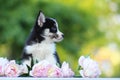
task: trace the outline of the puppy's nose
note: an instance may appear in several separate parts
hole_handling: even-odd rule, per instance
[[[64,34],[62,34],[63,39],[64,38]]]

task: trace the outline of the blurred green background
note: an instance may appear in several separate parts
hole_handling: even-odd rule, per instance
[[[30,32],[30,31],[34,24],[37,15],[40,9],[41,10],[45,13],[44,14],[50,17],[56,18],[58,22],[60,30],[65,34],[65,37],[63,41],[57,44],[57,51],[59,54],[61,61],[66,61],[70,63],[70,65],[74,71],[78,74],[79,74],[77,70],[78,66],[78,60],[81,55],[85,55],[86,56],[90,55],[93,59],[99,62],[100,67],[102,71],[102,73],[101,77],[120,77],[120,0],[0,0],[0,56],[2,57],[6,57],[10,59],[19,59],[26,40]]]

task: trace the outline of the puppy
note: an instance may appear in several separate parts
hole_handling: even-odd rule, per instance
[[[40,11],[38,15],[34,26],[30,34],[30,35],[27,40],[22,54],[22,58],[23,64],[25,64],[29,66],[30,66],[31,61],[32,57],[35,64],[37,59],[38,62],[42,60],[47,60],[49,63],[54,64],[58,63],[60,64],[59,58],[56,51],[55,43],[58,42],[62,41],[64,36],[62,32],[60,32],[58,28],[58,24],[56,20],[52,18],[49,18],[45,17],[45,15]]]

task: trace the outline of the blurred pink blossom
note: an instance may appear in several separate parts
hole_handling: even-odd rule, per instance
[[[56,65],[51,64],[47,61],[44,60],[40,62],[36,64],[35,64],[30,72],[30,75],[34,77],[52,77],[56,78],[61,77],[71,77],[75,74],[74,73],[69,67],[69,64],[65,62],[64,61],[61,68],[60,68]]]
[[[63,77],[73,77],[74,75],[74,73],[69,66],[69,64],[65,62],[64,61],[61,68],[63,75]]]
[[[82,56],[80,57],[78,62],[82,69],[82,70],[79,71],[79,73],[80,73],[82,77],[95,78],[100,76],[101,72],[99,68],[98,63],[91,59],[89,58],[91,57],[84,58],[86,57]]]
[[[40,62],[36,64],[35,64],[30,72],[30,76],[37,77],[62,77],[62,73],[60,68],[55,65],[49,63],[48,61],[44,60]]]
[[[16,64],[15,60],[13,60],[8,63],[7,64],[5,67],[4,65],[5,69],[5,76],[10,77],[16,77],[20,75],[21,71],[18,64]]]
[[[47,61],[44,60],[38,63],[33,66],[31,71],[30,72],[30,76],[37,77],[47,77],[47,73],[49,69],[50,65],[51,66]]]
[[[59,77],[63,77],[63,75],[61,69],[55,65],[51,65],[53,66],[49,67],[48,71],[48,75],[46,76],[51,77],[58,78]]]

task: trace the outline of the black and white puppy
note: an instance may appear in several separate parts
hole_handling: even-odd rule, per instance
[[[23,64],[26,64],[30,66],[31,60],[32,57],[35,63],[37,59],[38,62],[42,60],[46,60],[50,62],[52,64],[60,63],[59,58],[56,52],[55,42],[59,42],[62,41],[64,36],[62,32],[60,32],[58,28],[58,24],[56,20],[52,18],[48,18],[44,16],[44,14],[40,11],[37,18],[34,26],[28,39],[25,45],[22,56]]]

